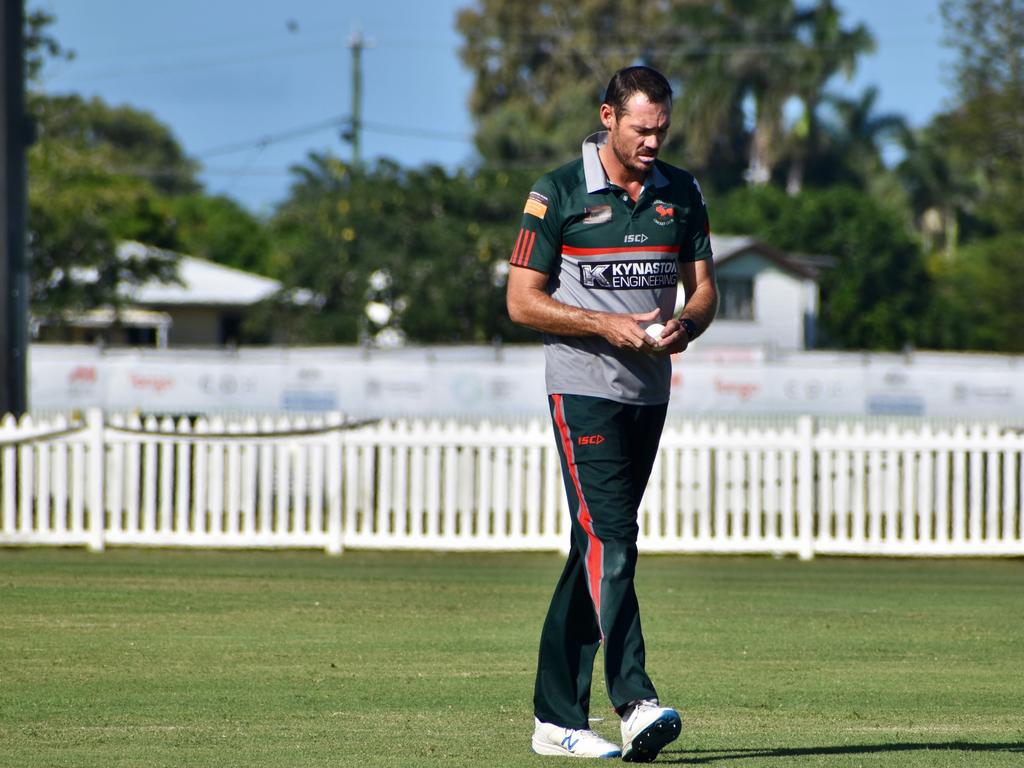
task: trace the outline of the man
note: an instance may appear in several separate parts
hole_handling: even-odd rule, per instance
[[[585,139],[581,158],[541,177],[527,198],[521,229],[510,259],[506,306],[513,321],[544,332],[547,392],[572,519],[572,545],[542,630],[535,689],[533,750],[539,754],[622,758],[628,762],[649,762],[681,732],[679,713],[661,705],[645,669],[645,652],[633,579],[637,558],[637,511],[655,458],[670,394],[671,355],[682,352],[713,320],[717,299],[706,209],[700,187],[690,174],[656,159],[669,127],[673,91],[664,77],[648,67],[629,67],[613,75],[598,115],[606,129]],[[591,679],[596,652],[603,641],[607,691],[621,722],[622,749],[588,729]],[[679,280],[688,299],[679,319],[673,316]]]

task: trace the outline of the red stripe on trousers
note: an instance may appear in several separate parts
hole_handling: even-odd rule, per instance
[[[588,587],[593,602],[602,641],[604,637],[600,614],[601,596],[600,588],[603,571],[603,545],[594,532],[592,518],[585,500],[577,468],[574,462],[573,443],[565,417],[563,399],[561,395],[552,395],[555,405],[555,421],[562,443],[568,469],[577,493],[579,503],[577,518],[588,537],[587,551],[584,556],[586,568]]]

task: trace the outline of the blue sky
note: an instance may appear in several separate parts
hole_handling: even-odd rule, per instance
[[[257,213],[266,213],[288,193],[289,166],[303,161],[309,151],[330,150],[346,158],[351,153],[331,121],[349,114],[352,95],[349,38],[359,28],[370,43],[363,56],[364,158],[388,156],[407,166],[433,162],[452,167],[473,160],[472,125],[466,106],[471,79],[456,56],[461,40],[454,28],[455,13],[472,0],[391,0],[373,3],[350,0],[177,0],[172,4],[129,0],[28,0],[29,7],[46,9],[57,15],[56,37],[77,55],[72,62],[55,64],[46,70],[43,86],[49,93],[74,92],[148,110],[170,126],[188,154],[203,162],[202,178],[210,192],[229,194]],[[836,82],[834,89],[854,95],[873,83],[881,89],[879,110],[903,114],[913,125],[922,125],[947,102],[949,51],[941,46],[942,27],[936,0],[837,0],[847,22],[865,22],[876,36],[877,52],[863,59],[853,82]]]

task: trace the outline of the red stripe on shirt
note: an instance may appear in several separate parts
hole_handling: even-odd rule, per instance
[[[563,397],[558,394],[553,394],[555,422],[561,440],[567,466],[576,491],[579,502],[577,518],[588,538],[587,551],[583,554],[587,576],[588,590],[592,598],[598,625],[602,640],[605,636],[601,624],[601,583],[603,575],[603,544],[594,532],[592,519],[583,492],[577,466],[574,461],[573,442],[565,417]]]
[[[569,246],[563,246],[562,251],[563,255],[578,256],[601,256],[610,254],[623,253],[651,252],[664,253],[679,253],[680,249],[678,245],[669,245],[667,246],[628,246],[609,248],[581,248]]]
[[[528,266],[529,260],[536,238],[536,231],[526,231],[526,239],[524,242],[520,259],[518,265],[521,266]]]
[[[525,228],[521,228],[513,249],[510,259],[510,263],[518,266],[518,253],[526,232]]]

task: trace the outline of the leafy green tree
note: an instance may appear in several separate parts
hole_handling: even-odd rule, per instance
[[[271,221],[273,274],[290,286],[311,288],[324,299],[319,307],[300,309],[292,321],[292,337],[318,342],[383,342],[389,335],[417,342],[488,342],[495,338],[523,338],[525,334],[509,323],[504,307],[504,270],[529,177],[516,178],[505,172],[447,173],[439,167],[406,170],[387,160],[368,167],[348,165],[330,154],[314,154],[293,172],[297,175],[289,196]]]
[[[34,314],[59,322],[66,313],[84,311],[103,306],[118,308],[124,303],[119,289],[154,279],[169,281],[176,279],[176,260],[168,254],[153,254],[137,258],[124,258],[116,249],[121,240],[137,240],[160,246],[174,243],[165,205],[149,184],[133,177],[112,175],[93,156],[80,154],[59,143],[42,142],[33,147],[29,157],[30,303]]]
[[[82,154],[93,154],[104,163],[108,172],[147,180],[160,194],[169,195],[196,193],[201,189],[196,177],[198,166],[188,158],[169,128],[147,112],[126,106],[114,107],[97,98],[86,100],[77,94],[55,95],[31,94],[29,101],[30,109],[37,121],[40,141],[62,144]]]
[[[45,63],[49,60],[58,60],[71,61],[75,55],[73,51],[63,48],[57,39],[50,34],[49,28],[55,20],[53,14],[41,9],[27,9],[25,19],[24,41],[26,77],[29,83],[37,83]]]
[[[814,148],[816,110],[825,84],[835,72],[851,70],[859,53],[870,48],[871,38],[863,27],[844,28],[833,2],[820,0],[809,9],[799,9],[792,0],[724,0],[717,2],[622,3],[605,0],[482,0],[459,14],[458,27],[465,41],[459,55],[476,77],[469,106],[477,122],[477,146],[486,163],[541,168],[576,156],[581,138],[599,127],[595,108],[611,73],[622,66],[643,62],[666,73],[676,84],[679,121],[686,129],[670,134],[665,157],[679,157],[713,187],[724,188],[742,183],[745,168],[747,178],[758,182],[770,180],[792,143],[783,124],[783,107],[789,98],[800,98],[808,107],[810,124],[799,144],[805,154]],[[745,106],[754,103],[753,131],[746,126]]]
[[[1024,0],[943,0],[941,7],[949,44],[956,50],[957,58],[954,66],[957,107],[935,119],[935,129],[960,174],[975,185],[976,213],[979,218],[990,222],[996,231],[1024,231]]]
[[[1007,353],[1024,353],[1024,336],[1021,332],[1024,322],[1024,272],[1021,268],[1021,256],[1024,252],[1024,233],[1006,233],[995,237],[975,241],[961,247],[955,260],[937,260],[934,268],[937,300],[928,325],[931,346],[951,349],[992,351]]]
[[[852,188],[809,190],[792,197],[775,187],[734,190],[716,202],[713,224],[718,231],[750,233],[785,251],[832,256],[836,263],[823,271],[820,281],[821,295],[821,328],[829,346],[851,349],[898,349],[926,338],[922,324],[931,300],[930,279],[919,247],[908,233],[899,217]]]
[[[175,242],[168,209],[157,187],[138,172],[138,165],[159,166],[163,172],[175,166],[168,189],[194,189],[194,171],[168,130],[147,114],[126,108],[112,110],[98,100],[86,101],[75,95],[52,97],[35,91],[42,69],[48,60],[74,58],[49,32],[54,16],[38,9],[27,13],[25,35],[27,72],[29,80],[28,108],[36,123],[37,140],[28,153],[29,207],[30,306],[35,315],[58,321],[67,314],[105,306],[119,307],[123,302],[120,289],[152,279],[175,280],[176,266],[172,255],[158,254],[135,258],[117,254],[119,241],[132,239],[158,246],[173,247]]]
[[[174,197],[169,202],[177,247],[181,252],[258,274],[267,274],[269,270],[270,240],[266,225],[231,198],[222,195],[214,196],[196,193]]]
[[[33,313],[57,321],[66,314],[101,307],[121,307],[123,289],[152,279],[173,280],[176,276],[176,259],[171,250],[188,252],[238,267],[262,272],[270,248],[264,225],[228,198],[204,196],[196,176],[199,166],[187,156],[169,128],[150,113],[127,106],[113,107],[96,98],[87,100],[76,94],[50,95],[37,91],[41,71],[48,60],[73,58],[49,32],[54,16],[39,10],[27,14],[26,57],[30,82],[29,109],[36,122],[37,141],[29,152],[29,211],[30,297]],[[118,243],[134,239],[167,251],[130,259],[118,254]]]

